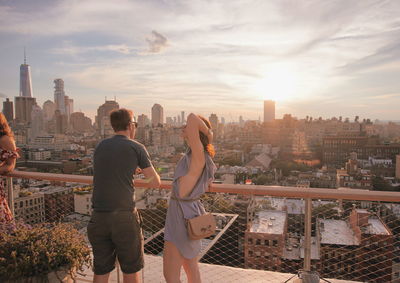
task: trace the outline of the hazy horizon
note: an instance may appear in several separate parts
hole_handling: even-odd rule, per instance
[[[111,100],[116,96],[120,106],[133,109],[136,114],[149,114],[153,103],[160,103],[164,108],[164,116],[176,116],[182,111],[207,115],[215,113],[229,121],[242,115],[245,120],[263,118],[263,100],[269,99],[276,100],[276,117],[281,118],[286,112],[300,118],[307,116],[328,118],[343,116],[353,120],[356,115],[374,120],[399,120],[400,90],[400,28],[400,1],[247,1],[180,1],[176,0],[122,1],[18,1],[0,0],[0,97],[14,98],[19,93],[19,67],[23,62],[23,47],[27,48],[27,63],[31,65],[33,92],[40,106],[48,99],[53,100],[53,79],[64,78],[66,95],[74,100],[74,111],[81,110],[93,119],[98,106],[104,102],[105,96]]]

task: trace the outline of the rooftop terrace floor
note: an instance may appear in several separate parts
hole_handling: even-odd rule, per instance
[[[226,282],[249,283],[271,282],[276,283],[283,283],[294,275],[292,274],[268,271],[245,269],[209,264],[200,263],[200,270],[202,277],[202,281],[206,283],[222,283]],[[162,256],[145,255],[145,267],[142,276],[144,276],[143,283],[164,283],[165,281],[163,277],[162,264]],[[93,278],[93,273],[89,268],[84,272],[86,276],[79,275],[76,282],[92,282]],[[115,270],[111,273],[110,282],[117,282],[117,271]],[[338,280],[334,279],[329,279],[330,282],[336,283],[356,282],[354,281]],[[182,268],[181,277],[182,282],[187,282],[186,276]],[[291,283],[295,282],[296,277],[289,281]],[[122,274],[120,271],[120,282],[122,282]]]

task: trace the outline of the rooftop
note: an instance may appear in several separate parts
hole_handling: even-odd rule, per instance
[[[380,219],[376,218],[370,218],[369,217],[368,222],[371,225],[368,225],[366,230],[365,232],[366,234],[383,235],[391,235],[391,233],[382,222]]]
[[[256,220],[253,222],[249,232],[256,233],[281,234],[285,233],[284,232],[284,228],[287,217],[286,212],[269,210],[265,210],[257,213]]]
[[[293,276],[295,274],[284,273],[269,271],[237,268],[218,265],[200,263],[200,271],[203,282],[212,283],[228,282],[247,283],[254,283],[265,282],[280,283],[284,282]],[[143,282],[166,282],[163,278],[162,257],[159,256],[145,255],[145,266],[142,274]],[[93,278],[93,273],[90,269],[86,269],[83,273],[85,275],[78,275],[76,282],[92,282]],[[115,270],[111,273],[110,282],[117,282],[117,271]],[[336,283],[345,283],[356,282],[343,280],[329,279],[329,282]],[[181,275],[181,282],[188,282],[185,274],[182,270]],[[297,277],[292,278],[294,279],[286,282],[290,283],[294,283]],[[119,271],[120,279],[122,283],[122,273]]]
[[[326,219],[318,219],[319,229],[321,237],[321,244],[344,245],[360,245],[354,233],[347,223],[347,222],[342,220]]]

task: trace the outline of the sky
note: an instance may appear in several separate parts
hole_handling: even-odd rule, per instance
[[[385,120],[400,120],[400,1],[298,0],[253,1],[245,0],[153,0],[139,1],[117,0],[49,0],[21,1],[0,0],[0,99],[11,98],[19,94],[19,67],[23,62],[23,51],[26,46],[27,63],[31,65],[33,92],[40,106],[45,101],[54,99],[54,78],[64,78],[66,95],[74,99],[74,110],[84,112],[93,119],[97,109],[104,101],[116,98],[121,107],[131,108],[136,114],[150,114],[152,105],[159,102],[164,108],[164,116],[177,116],[181,111],[198,113],[207,116],[214,113],[228,121],[237,120],[240,115],[247,119],[263,118],[263,100],[276,100],[276,119],[288,113],[300,118],[307,116],[329,118],[336,116],[367,118]]]

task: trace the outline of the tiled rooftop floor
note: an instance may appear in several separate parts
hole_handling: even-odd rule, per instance
[[[227,282],[248,283],[256,283],[265,282],[282,283],[289,279],[294,274],[281,273],[277,272],[256,270],[244,269],[208,264],[200,264],[200,269],[202,276],[202,281],[205,283],[223,283]],[[163,277],[162,266],[162,258],[158,256],[145,255],[145,266],[143,276],[144,274],[144,283],[164,283],[165,281]],[[85,272],[86,276],[78,276],[77,282],[92,282],[93,274],[91,270],[86,270]],[[111,275],[110,282],[117,282],[117,272],[114,270]],[[355,282],[352,281],[329,279],[330,282],[336,283]],[[182,282],[187,282],[185,274],[182,268],[181,278]],[[120,271],[120,282],[122,282],[122,274]],[[288,282],[293,283],[296,278]]]

